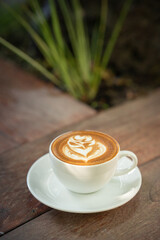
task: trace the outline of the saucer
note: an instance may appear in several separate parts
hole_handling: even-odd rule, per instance
[[[66,189],[59,181],[56,177],[52,169],[51,164],[48,153],[47,153],[36,161],[31,167],[28,173],[27,178],[27,184],[30,191],[35,198],[44,204],[52,208],[63,211],[67,212],[80,213],[91,213],[100,212],[113,209],[118,207],[126,203],[130,200],[136,195],[140,188],[142,183],[142,179],[140,171],[138,167],[137,167],[128,174],[118,177],[114,177],[102,189],[96,192],[88,194],[80,194],[72,192]],[[124,157],[120,163],[118,167],[128,166],[131,162],[128,158]]]

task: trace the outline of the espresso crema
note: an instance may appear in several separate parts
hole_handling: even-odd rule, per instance
[[[71,164],[78,165],[94,165],[103,163],[110,160],[115,157],[119,150],[119,145],[117,141],[113,138],[108,135],[104,134],[100,132],[92,131],[72,131],[74,132],[69,132],[60,136],[52,143],[51,148],[53,154],[60,160]]]

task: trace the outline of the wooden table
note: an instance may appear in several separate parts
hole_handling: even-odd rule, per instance
[[[158,90],[147,96],[124,104],[99,113],[56,89],[51,84],[46,83],[19,69],[11,63],[0,60],[0,109],[1,113],[0,122],[0,224],[1,239],[23,240],[30,239],[38,240],[45,239],[95,239],[99,240],[103,239],[156,240],[160,239],[160,150],[160,91]],[[122,149],[130,150],[136,153],[139,159],[139,167],[142,173],[143,181],[140,192],[128,203],[116,209],[100,213],[90,214],[79,214],[67,213],[51,209],[37,201],[30,193],[26,185],[26,176],[29,168],[36,159],[48,152],[48,147],[51,140],[59,134],[69,130],[77,130],[79,129],[93,129],[105,132],[115,137],[120,143]]]

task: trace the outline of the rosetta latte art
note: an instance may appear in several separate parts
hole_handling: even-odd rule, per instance
[[[106,146],[105,146],[100,142],[95,140],[92,136],[88,135],[82,135],[84,136],[76,135],[70,137],[67,142],[63,147],[63,154],[72,159],[77,160],[82,160],[86,162],[89,160],[96,158],[100,156],[106,152]]]

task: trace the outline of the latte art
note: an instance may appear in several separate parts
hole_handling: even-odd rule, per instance
[[[112,159],[119,151],[119,145],[116,140],[109,136],[109,135],[101,133],[102,132],[92,131],[87,131],[84,130],[80,131],[74,131],[66,133],[60,136],[56,139],[53,142],[51,146],[52,153],[61,161],[63,161],[70,164],[79,165],[94,165],[103,163]]]
[[[87,161],[95,158],[100,156],[106,152],[106,146],[105,146],[100,142],[96,141],[93,137],[89,135],[85,135],[81,136],[80,135],[76,135],[71,137],[70,137],[66,144],[67,145],[64,145],[62,150],[64,155],[75,160],[82,160],[87,162]]]

